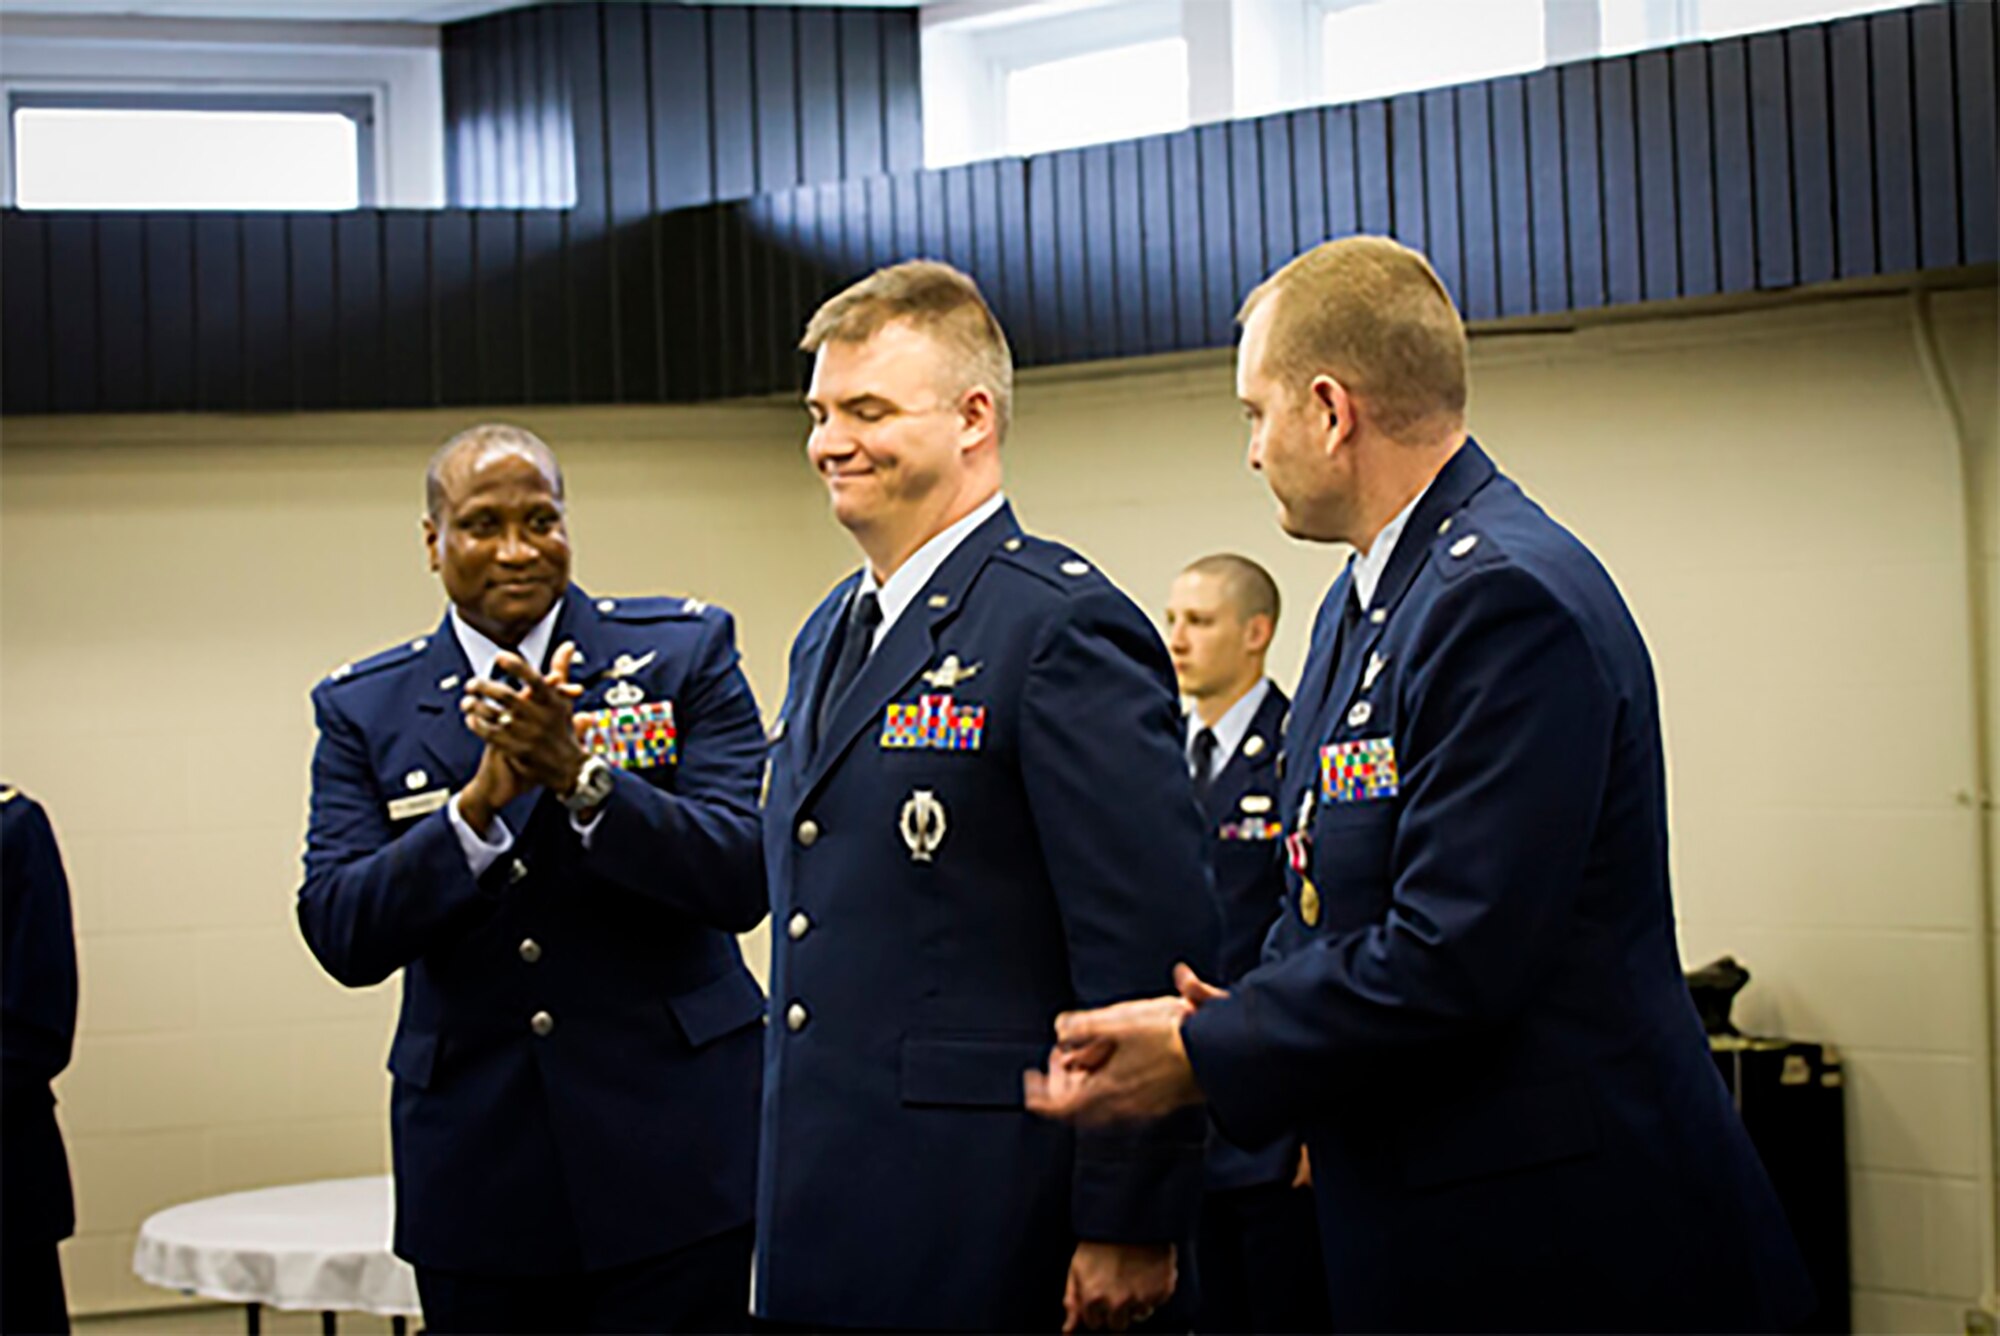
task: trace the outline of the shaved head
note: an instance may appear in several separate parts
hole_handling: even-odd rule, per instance
[[[1275,581],[1265,568],[1249,558],[1231,553],[1220,553],[1201,558],[1185,567],[1186,572],[1215,577],[1219,580],[1226,596],[1240,618],[1246,620],[1255,616],[1267,616],[1275,627],[1280,611],[1280,595]]]
[[[560,501],[565,497],[563,476],[553,449],[532,432],[510,424],[488,423],[471,427],[452,436],[433,453],[426,471],[426,513],[435,521],[441,517],[449,496],[447,478],[461,461],[468,463],[488,451],[519,451],[531,456],[549,477],[554,496]]]

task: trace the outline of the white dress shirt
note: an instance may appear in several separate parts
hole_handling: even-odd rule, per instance
[[[1272,684],[1268,677],[1259,680],[1228,708],[1212,728],[1216,743],[1210,777],[1220,774],[1244,739]],[[1198,782],[1206,777],[1194,773],[1193,742],[1205,727],[1198,712],[1189,711],[1185,746],[1191,777]]]
[[[1409,504],[1385,525],[1366,552],[1357,551],[1353,565],[1353,583],[1360,609],[1364,612],[1368,610],[1380,579],[1386,571],[1396,546],[1413,512],[1429,489],[1429,483]]]
[[[871,652],[879,646],[901,614],[925,587],[941,565],[972,532],[998,512],[1005,503],[1004,492],[997,492],[988,500],[926,542],[879,585],[870,566],[864,566],[862,582],[854,597],[869,593],[876,593],[881,616],[870,647]]]

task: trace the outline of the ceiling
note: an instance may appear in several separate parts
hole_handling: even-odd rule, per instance
[[[276,20],[370,22],[446,23],[518,7],[536,0],[0,0],[0,25],[8,15],[37,15],[73,18],[93,17],[194,18],[266,21]],[[914,8],[918,0],[730,0],[734,3],[767,4],[843,4]]]

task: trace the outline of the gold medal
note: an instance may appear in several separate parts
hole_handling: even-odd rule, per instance
[[[1302,880],[1302,887],[1299,900],[1299,911],[1301,919],[1307,927],[1316,927],[1320,919],[1321,909],[1320,896],[1316,888],[1310,880]]]

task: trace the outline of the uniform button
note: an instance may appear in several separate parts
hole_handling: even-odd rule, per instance
[[[531,1031],[538,1037],[544,1037],[550,1034],[555,1027],[555,1021],[552,1015],[546,1011],[538,1011],[531,1017],[530,1024]]]
[[[795,941],[800,940],[805,937],[812,927],[811,919],[801,910],[795,913],[788,922],[788,936]]]
[[[598,601],[596,605],[598,611],[605,613],[609,613],[615,611],[617,605],[614,599],[605,598]]]
[[[801,1002],[794,1002],[787,1008],[786,1021],[788,1029],[793,1032],[801,1031],[807,1023],[809,1017],[807,1010]]]
[[[525,962],[532,964],[539,961],[543,953],[540,944],[531,938],[524,938],[518,948],[519,957]]]
[[[510,883],[518,883],[528,875],[527,865],[519,859],[514,859],[509,869],[508,876]]]
[[[815,844],[820,834],[820,829],[815,820],[807,819],[799,823],[796,832],[797,840],[802,847],[810,848]]]

